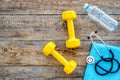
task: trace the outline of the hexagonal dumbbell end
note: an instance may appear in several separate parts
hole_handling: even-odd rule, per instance
[[[72,39],[68,39],[66,42],[66,47],[69,48],[76,48],[80,46],[81,44],[79,39],[74,38]]]
[[[77,63],[73,60],[71,60],[65,65],[64,70],[64,72],[67,74],[69,74],[73,72],[76,68],[77,67]]]
[[[44,47],[42,52],[47,56],[53,52],[51,51],[54,51],[56,46],[54,42],[48,42]]]
[[[75,19],[76,17],[76,12],[74,11],[64,11],[62,14],[62,19],[64,20]]]

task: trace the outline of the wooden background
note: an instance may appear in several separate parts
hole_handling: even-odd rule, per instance
[[[92,32],[90,31],[98,30],[98,35],[105,40],[106,43],[113,45],[119,45],[120,47],[120,25],[115,31],[111,32],[102,27],[101,25],[97,23],[92,21],[87,15],[87,14],[83,8],[83,5],[86,3],[92,4],[97,6],[115,19],[120,22],[120,0],[0,0],[0,80],[81,80],[83,79],[86,63],[85,61],[86,57],[89,53],[91,43],[88,39],[87,41],[87,36]],[[58,62],[51,56],[45,57],[41,51],[43,47],[48,41],[52,41],[56,42],[57,46],[57,50],[68,60],[74,59],[78,64],[78,66],[76,70],[70,75],[66,75],[63,71],[63,66]],[[74,20],[75,27],[76,37],[81,39],[81,43],[82,43],[81,47],[77,49],[66,49],[65,45],[65,41],[68,37],[67,31],[66,22],[62,21],[61,17],[61,13],[66,10],[75,10],[77,13],[77,19]]]

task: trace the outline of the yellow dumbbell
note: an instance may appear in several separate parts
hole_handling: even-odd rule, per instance
[[[48,43],[47,43],[43,49],[43,52],[47,57],[50,53],[54,58],[55,56],[55,60],[56,58],[63,66],[64,64],[64,72],[67,74],[69,74],[73,72],[76,68],[77,64],[74,60],[70,60],[69,62],[61,55],[55,50],[56,45],[54,44],[56,43],[50,42]]]
[[[80,46],[80,39],[75,38],[75,34],[74,29],[73,19],[77,18],[76,17],[76,12],[74,11],[66,11],[62,13],[62,19],[67,21],[68,31],[69,38],[66,42],[66,47],[69,48],[75,48]]]

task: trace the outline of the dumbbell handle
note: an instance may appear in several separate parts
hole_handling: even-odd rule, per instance
[[[75,38],[74,26],[73,21],[74,20],[70,19],[68,20],[67,21],[68,33],[70,39],[73,38]]]
[[[52,54],[52,56],[62,64],[65,66],[68,62],[65,58],[56,51],[53,51]]]

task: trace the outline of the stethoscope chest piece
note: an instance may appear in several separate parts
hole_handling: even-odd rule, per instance
[[[89,64],[93,64],[94,62],[94,57],[93,56],[89,56],[86,58],[86,62]]]

